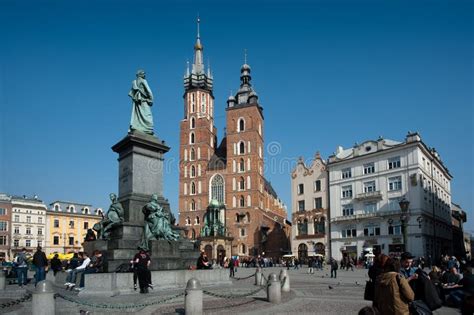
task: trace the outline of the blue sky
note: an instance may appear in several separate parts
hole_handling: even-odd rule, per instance
[[[214,73],[216,124],[221,138],[224,125],[225,102],[231,90],[237,90],[244,49],[248,49],[248,62],[252,68],[253,82],[264,108],[266,143],[277,142],[282,151],[275,158],[294,162],[300,155],[310,159],[318,149],[325,158],[339,145],[345,147],[380,136],[402,141],[408,130],[420,132],[425,143],[436,148],[453,176],[452,189],[453,200],[469,212],[469,229],[474,230],[473,210],[473,46],[472,1],[184,1],[0,1],[0,28],[3,32],[0,47],[0,191],[16,194],[38,195],[48,203],[57,199],[85,202],[104,207],[108,206],[108,193],[117,190],[117,160],[110,147],[126,134],[132,105],[127,95],[137,68],[144,68],[156,99],[153,109],[157,134],[173,148],[167,155],[168,167],[165,177],[165,194],[176,212],[178,191],[178,170],[179,122],[182,117],[183,74],[187,60],[192,60],[196,14],[201,16],[201,31],[205,60],[209,60]],[[266,175],[286,204],[291,203],[289,171],[267,168]]]

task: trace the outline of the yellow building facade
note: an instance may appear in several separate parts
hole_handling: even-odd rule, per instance
[[[46,212],[46,230],[47,236],[44,248],[45,253],[48,255],[52,253],[66,253],[83,251],[83,243],[88,229],[92,229],[95,223],[99,222],[102,218],[103,209],[99,208],[93,209],[91,205],[61,201],[56,201],[50,204],[50,208]]]

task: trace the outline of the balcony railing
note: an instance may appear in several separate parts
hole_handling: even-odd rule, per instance
[[[387,216],[398,215],[400,214],[400,210],[393,210],[391,211],[378,211],[367,213],[363,213],[346,216],[341,216],[335,217],[331,219],[331,222],[335,222],[346,221],[362,219],[368,218],[379,217],[383,217]]]
[[[368,192],[357,194],[356,197],[357,200],[373,200],[382,199],[382,195],[381,191],[370,191],[372,192]]]

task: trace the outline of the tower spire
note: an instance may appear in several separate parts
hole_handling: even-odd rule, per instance
[[[194,47],[194,60],[192,72],[194,74],[204,74],[203,51],[203,47],[200,40],[200,18],[198,14],[197,21],[197,34],[196,43]]]

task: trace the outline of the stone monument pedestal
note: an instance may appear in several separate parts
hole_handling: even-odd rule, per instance
[[[99,250],[104,254],[104,272],[114,272],[119,266],[124,264],[128,265],[138,251],[142,238],[144,226],[144,215],[141,209],[150,201],[153,194],[157,195],[160,206],[172,216],[168,200],[163,197],[163,168],[164,154],[171,149],[162,141],[154,136],[137,132],[131,132],[111,148],[118,154],[119,168],[119,190],[118,199],[124,210],[124,224],[113,228],[109,240],[99,240],[83,243],[84,249],[88,254],[92,254],[94,250]],[[152,260],[149,270],[170,270],[187,269],[191,266],[195,266],[199,255],[199,249],[195,249],[193,242],[186,240],[171,241],[158,240],[150,242],[150,253]]]

